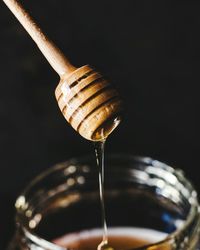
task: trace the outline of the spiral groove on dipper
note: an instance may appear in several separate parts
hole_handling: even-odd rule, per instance
[[[19,2],[18,0],[3,0],[8,7],[30,35],[50,64],[60,77],[61,81],[57,87],[55,93],[58,104],[65,118],[72,126],[76,130],[84,137],[89,140],[98,141],[105,139],[114,129],[120,123],[121,101],[118,94],[102,76],[87,65],[77,69],[69,61],[53,42],[46,36],[28,13]]]
[[[87,139],[92,140],[99,140],[105,137],[116,127],[115,120],[119,121],[119,118],[121,110],[121,101],[117,91],[111,87],[107,80],[104,79],[101,74],[100,74],[87,65],[77,69],[68,76],[63,78],[60,82],[56,89],[55,93],[58,103],[59,107],[63,114],[66,119],[76,131],[78,131],[81,135]]]

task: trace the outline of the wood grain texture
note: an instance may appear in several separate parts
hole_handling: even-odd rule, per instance
[[[29,14],[17,0],[3,0],[4,2],[11,11],[19,21],[34,41],[37,45],[40,50],[54,70],[58,73],[59,76],[68,73],[68,74],[76,69],[68,60],[61,51],[43,32]]]
[[[107,81],[98,73],[93,70],[90,66],[86,65],[77,69],[73,66],[63,54],[41,30],[28,13],[17,0],[3,0],[8,7],[27,31],[39,48],[50,64],[58,74],[60,76],[61,80],[55,91],[56,98],[61,111],[66,119],[72,126],[76,130],[85,138],[89,140],[101,140],[108,136],[108,135],[116,125],[115,118],[119,115],[121,108],[121,101],[119,100],[117,91],[111,87]],[[106,128],[101,127],[106,123]],[[98,138],[94,135],[98,133]],[[107,125],[109,120],[109,126]]]

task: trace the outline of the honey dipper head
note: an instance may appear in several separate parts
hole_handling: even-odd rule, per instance
[[[63,114],[66,119],[76,131],[80,133],[80,135],[89,140],[96,141],[100,141],[104,139],[116,128],[119,123],[121,118],[120,118],[122,103],[118,93],[102,76],[102,75],[95,71],[87,65],[76,70],[69,75],[63,77],[60,82],[56,89],[55,93],[58,103],[59,107]]]

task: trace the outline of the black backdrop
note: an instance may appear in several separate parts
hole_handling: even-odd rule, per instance
[[[107,152],[130,152],[141,155],[147,155],[184,169],[188,177],[192,179],[198,190],[200,190],[199,161],[199,94],[198,87],[199,83],[200,45],[199,33],[200,29],[200,1],[183,1],[116,1],[112,0],[107,1],[30,0],[25,3],[26,7],[45,31],[65,53],[77,67],[89,63],[108,77],[119,90],[124,100],[125,111],[123,122],[107,142]],[[0,73],[1,77],[0,84],[0,213],[0,249],[12,233],[14,216],[13,206],[15,198],[32,177],[57,162],[63,161],[70,157],[93,152],[92,144],[82,138],[66,123],[57,106],[54,96],[54,90],[59,80],[28,35],[1,1],[0,6]]]

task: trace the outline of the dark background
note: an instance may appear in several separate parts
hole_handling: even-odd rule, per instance
[[[128,152],[141,155],[148,155],[183,169],[200,192],[199,159],[199,119],[200,103],[198,87],[199,83],[200,45],[200,1],[144,1],[140,0],[120,1],[83,1],[53,0],[30,0],[25,3],[26,7],[41,26],[70,59],[74,65],[79,66],[86,64],[93,65],[113,82],[123,97],[125,110],[123,121],[107,142],[107,152]],[[54,91],[59,79],[25,31],[1,0],[0,5],[0,73],[1,77],[0,84],[0,250],[13,232],[14,216],[14,200],[20,192],[34,176],[54,164],[65,160],[72,156],[79,156],[93,151],[93,145],[79,136],[65,121],[58,108],[54,95]]]

